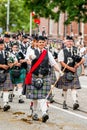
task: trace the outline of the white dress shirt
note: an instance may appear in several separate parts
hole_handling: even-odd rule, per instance
[[[55,60],[50,51],[48,51],[49,64],[50,62],[51,66],[55,66],[53,65],[57,64]],[[35,54],[34,51],[35,50],[30,47],[28,47],[25,59],[27,59],[28,60],[30,55]],[[39,53],[40,51],[40,49],[38,48]],[[44,50],[43,48],[42,52]]]

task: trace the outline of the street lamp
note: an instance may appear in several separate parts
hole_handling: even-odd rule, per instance
[[[7,17],[6,28],[7,33],[9,30],[9,12],[10,0],[8,0],[7,5]]]
[[[30,11],[30,37],[32,34],[32,13]]]

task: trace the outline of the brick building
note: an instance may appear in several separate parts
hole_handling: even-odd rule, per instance
[[[73,33],[74,36],[78,36],[80,31],[81,33],[82,31],[83,39],[84,37],[84,42],[87,46],[87,23],[83,24],[85,23],[79,23],[81,24],[74,22],[73,21],[70,25],[66,26],[64,24],[64,20],[66,16],[63,14],[61,14],[59,19],[58,23],[56,23],[52,20],[43,18],[40,18],[40,21],[39,30],[41,34],[44,30],[46,32],[47,36],[54,37],[65,37],[67,34],[72,35]]]

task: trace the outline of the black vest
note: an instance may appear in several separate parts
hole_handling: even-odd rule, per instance
[[[74,67],[75,63],[75,61],[73,57],[74,57],[74,53],[77,53],[77,51],[73,49],[72,52],[71,56],[66,48],[63,49],[64,55],[64,63],[68,64],[70,67]],[[64,73],[65,72],[69,72],[71,70],[65,69]],[[64,68],[63,66],[62,69]],[[70,62],[70,60],[71,60],[71,61]]]
[[[68,64],[70,67],[74,67],[75,64],[80,62],[82,58],[83,57],[80,57],[77,53],[77,47],[73,46],[72,51],[72,55],[70,56],[68,51],[65,47],[63,50],[64,54],[64,63]],[[72,62],[71,63],[67,63],[69,58],[73,59],[72,60]],[[71,70],[65,69],[64,73],[65,72],[69,72]],[[64,68],[63,66],[62,69]]]
[[[0,54],[0,64],[4,64],[2,65],[6,64],[7,66],[7,54],[4,50],[4,54],[2,54],[4,55]],[[0,70],[3,70],[1,67]]]
[[[25,57],[23,53],[19,51],[16,55],[16,57],[18,60],[19,63],[21,59],[25,59]],[[24,62],[21,64],[21,68],[27,69],[27,64],[28,63]]]
[[[25,53],[26,55],[27,47],[28,46],[23,46],[21,42],[21,49],[24,55]]]
[[[41,74],[41,75],[45,76],[49,74],[49,64],[48,51],[47,53],[41,64],[39,65],[33,73],[33,74],[37,75]],[[32,62],[32,66],[35,64],[38,59],[40,55],[38,51],[39,50],[35,50],[35,53],[36,57]]]

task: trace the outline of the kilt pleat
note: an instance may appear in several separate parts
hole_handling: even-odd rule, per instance
[[[12,71],[10,69],[11,80],[13,84],[23,83],[25,79],[26,74],[26,70],[23,68],[21,69],[20,70],[20,76],[17,78],[13,78],[12,73]]]
[[[44,77],[46,78],[42,78],[43,80],[43,87],[38,90],[33,84],[29,85],[26,86],[26,97],[29,99],[42,99],[46,98],[46,97],[48,94],[50,90],[51,86],[51,81],[49,77],[49,76]],[[35,77],[33,75],[32,80],[32,84],[33,82]]]
[[[66,73],[61,77],[60,77],[56,85],[57,88],[60,89],[71,89],[75,88],[76,89],[80,89],[81,87],[79,80],[79,79],[76,73],[75,74],[74,80],[70,81],[69,82],[66,78]]]
[[[5,82],[0,84],[0,90],[13,90],[12,85],[12,83],[10,77],[10,73],[7,73],[7,77]]]

